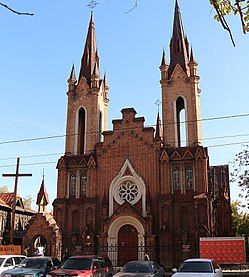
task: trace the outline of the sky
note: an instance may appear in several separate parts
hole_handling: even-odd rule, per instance
[[[30,196],[34,199],[32,206],[36,210],[35,202],[44,171],[45,185],[49,195],[50,204],[49,209],[56,196],[57,176],[56,163],[65,150],[65,137],[67,98],[67,81],[73,62],[78,75],[91,10],[86,6],[90,0],[34,0],[1,0],[6,4],[18,11],[34,13],[34,16],[19,16],[0,6],[0,96],[0,186],[6,186],[13,192],[14,178],[3,178],[2,173],[15,173],[16,157],[20,157],[20,173],[32,173],[32,177],[19,178],[18,193],[21,197]],[[161,98],[159,67],[164,47],[167,60],[169,60],[169,43],[172,31],[174,8],[174,0],[138,0],[138,7],[127,13],[134,5],[135,0],[95,0],[99,3],[94,10],[94,17],[102,76],[106,71],[110,88],[109,95],[109,129],[112,130],[112,120],[121,118],[121,110],[126,107],[134,107],[138,116],[144,116],[146,126],[155,125],[158,106],[154,103]],[[201,113],[203,119],[214,118],[202,121],[203,145],[208,146],[210,165],[226,164],[232,161],[237,153],[249,142],[249,108],[248,73],[249,57],[248,53],[249,35],[244,35],[241,30],[239,20],[233,17],[228,19],[237,46],[234,48],[227,32],[213,19],[214,13],[208,0],[179,0],[185,32],[193,48],[200,78],[201,98]],[[235,201],[238,197],[238,187],[233,184],[231,188],[231,198]],[[214,119],[233,115],[239,116],[223,119]],[[37,139],[22,142],[23,139]],[[56,138],[48,138],[52,136],[59,136]]]

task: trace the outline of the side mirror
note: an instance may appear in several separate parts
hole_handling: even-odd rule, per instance
[[[172,271],[172,272],[176,273],[177,272],[177,268],[173,268]]]
[[[217,268],[219,269],[215,269],[215,273],[220,273],[221,271],[221,269]]]

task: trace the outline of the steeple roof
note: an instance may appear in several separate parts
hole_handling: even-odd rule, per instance
[[[161,138],[162,136],[161,120],[160,117],[159,112],[158,110],[156,125],[155,138]]]
[[[49,202],[48,197],[48,195],[45,189],[44,180],[44,175],[42,181],[39,192],[37,196],[37,200],[36,203],[39,207],[38,212],[42,212],[45,211],[45,205],[46,207]]]
[[[183,23],[182,22],[180,10],[178,3],[178,0],[176,0],[175,4],[175,8],[173,26],[173,32],[170,44],[170,53],[169,76],[170,77],[177,63],[178,63],[187,74],[188,67],[189,57],[189,44],[187,38],[184,33]]]
[[[95,65],[97,66],[99,71],[99,58],[97,49],[96,38],[94,22],[93,18],[93,14],[91,11],[91,15],[85,45],[83,55],[81,61],[81,65],[79,77],[79,81],[84,76],[89,83],[91,79],[91,75],[92,75],[94,71]]]

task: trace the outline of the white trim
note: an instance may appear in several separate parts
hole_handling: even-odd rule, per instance
[[[136,173],[129,160],[130,159],[126,159],[126,160],[120,171],[117,175],[113,180],[110,186],[109,191],[109,217],[111,217],[114,211],[114,199],[120,205],[124,204],[124,200],[121,200],[118,196],[118,190],[119,186],[122,182],[130,180],[135,183],[138,187],[139,191],[139,195],[138,196],[135,200],[130,203],[134,204],[142,198],[142,215],[146,217],[146,187],[145,183],[141,177]],[[128,167],[132,175],[124,175],[125,172]]]
[[[84,106],[80,106],[77,110],[75,116],[75,128],[74,135],[75,133],[74,138],[74,155],[77,155],[78,143],[79,139],[78,138],[79,118],[79,113],[80,109],[84,109],[85,113],[85,130],[84,147],[84,153],[86,149],[86,141],[87,125],[87,110]]]
[[[110,226],[108,230],[107,245],[108,243],[108,255],[113,262],[117,262],[118,252],[118,247],[117,249],[118,241],[118,233],[121,227],[128,224],[134,226],[136,229],[138,233],[138,246],[142,248],[138,250],[138,260],[143,260],[144,256],[144,252],[143,251],[145,243],[145,238],[144,240],[145,232],[144,228],[143,226],[139,220],[134,217],[130,216],[122,216],[113,221]],[[113,250],[113,245],[115,248]],[[112,251],[115,249],[116,249],[116,251]]]
[[[80,196],[80,172],[81,171],[77,170],[76,175],[76,195],[75,193],[76,198],[79,198]]]
[[[184,102],[185,118],[185,128],[186,134],[185,132],[186,140],[186,147],[189,146],[188,131],[188,116],[187,101],[185,97],[181,94],[179,96],[178,94],[174,101],[174,120],[175,138],[175,147],[179,147],[178,139],[177,124],[177,112],[176,103],[178,98],[182,98]]]
[[[70,179],[70,172],[68,172],[67,181],[67,186],[66,190],[67,194],[66,193],[66,198],[69,198],[69,193]]]

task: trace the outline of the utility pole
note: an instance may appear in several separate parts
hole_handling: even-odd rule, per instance
[[[14,236],[15,222],[15,217],[16,201],[17,195],[18,179],[19,177],[23,177],[32,176],[32,174],[24,173],[23,174],[19,173],[19,169],[20,159],[18,156],[17,160],[16,169],[16,173],[14,174],[2,174],[3,177],[15,177],[14,192],[14,197],[12,207],[11,223],[10,236],[10,244],[13,244],[14,240]]]

